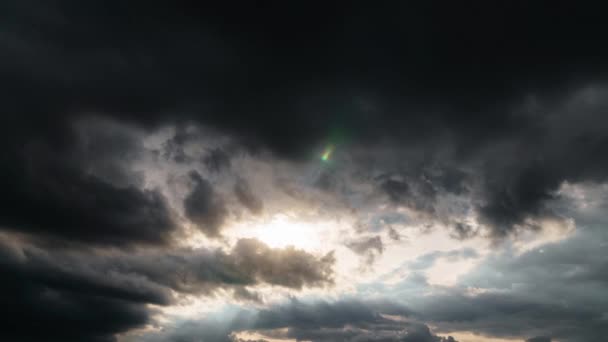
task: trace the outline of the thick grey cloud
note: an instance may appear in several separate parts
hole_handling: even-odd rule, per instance
[[[292,248],[280,249],[273,249],[254,239],[240,239],[229,254],[221,251],[209,252],[204,250],[156,255],[145,255],[139,256],[127,263],[125,271],[133,271],[144,274],[149,278],[181,291],[192,292],[209,291],[222,286],[244,286],[264,283],[298,289],[305,287],[325,286],[332,284],[334,256],[331,254],[318,258],[309,253]]]
[[[214,172],[218,172],[223,171],[230,168],[231,164],[230,158],[227,152],[221,149],[217,148],[212,149],[208,150],[207,154],[204,155],[202,159],[203,163],[209,171]]]
[[[167,290],[136,277],[113,272],[105,274],[99,273],[81,258],[62,258],[35,248],[23,248],[3,240],[0,244],[0,268],[1,274],[0,289],[3,293],[1,302],[3,308],[0,312],[0,338],[9,341],[115,341],[113,334],[142,326],[150,320],[152,312],[145,307],[146,303],[162,304],[167,302],[169,294]]]
[[[255,240],[240,240],[230,252],[220,250],[146,251],[127,253],[98,254],[92,251],[66,251],[48,250],[3,238],[0,248],[2,281],[0,288],[5,295],[3,301],[5,310],[1,312],[0,335],[10,340],[33,341],[43,338],[52,341],[70,340],[77,341],[114,341],[114,334],[145,325],[152,322],[153,310],[148,308],[146,304],[167,305],[175,302],[174,294],[209,294],[219,289],[234,289],[236,298],[259,301],[254,292],[247,291],[244,287],[265,284],[298,289],[305,287],[325,286],[332,283],[333,259],[331,255],[319,258],[305,252],[293,249],[272,249]],[[30,329],[33,324],[39,324],[41,329]]]
[[[193,183],[192,190],[184,200],[184,211],[186,216],[197,225],[201,232],[210,237],[219,237],[221,234],[221,229],[228,213],[223,198],[214,191],[212,186],[206,179],[202,178],[198,172],[192,170],[190,177]]]
[[[68,0],[49,5],[33,1],[30,7],[7,1],[2,70],[8,91],[2,94],[7,115],[5,140],[44,137],[65,142],[65,127],[82,112],[100,112],[149,128],[169,122],[193,122],[222,130],[254,151],[267,147],[282,158],[308,159],[317,145],[335,142],[338,149],[366,148],[382,142],[388,147],[356,167],[380,166],[387,173],[403,175],[404,180],[379,183],[392,200],[432,214],[436,209],[436,198],[444,193],[464,194],[471,190],[477,215],[494,237],[502,238],[518,228],[530,226],[527,219],[550,215],[544,205],[563,181],[603,180],[607,167],[600,153],[606,148],[606,121],[601,114],[605,110],[606,50],[602,43],[605,22],[593,6],[552,6],[548,16],[546,6],[531,4],[508,4],[498,10],[482,2],[471,4],[472,9],[446,4],[389,4],[372,8],[358,4],[332,5],[317,11],[314,6],[272,4],[265,8],[210,6],[203,11],[184,4],[146,6],[146,20],[133,21],[142,8],[113,1],[93,1],[88,7]],[[188,134],[181,134],[166,147],[173,161],[186,161],[181,144]],[[229,164],[211,152],[206,160],[211,170]],[[473,232],[452,221],[460,238]],[[248,30],[235,29],[240,25],[248,26]]]
[[[173,211],[181,212],[210,238],[220,238],[230,208],[220,196],[230,192],[253,213],[272,207],[264,196],[241,185],[222,193],[216,186],[234,171],[248,178],[225,146],[213,145],[198,155],[188,154],[189,125],[213,128],[241,145],[249,157],[268,152],[270,162],[290,162],[294,170],[318,156],[318,149],[333,143],[335,156],[314,179],[326,198],[365,215],[379,207],[406,211],[411,225],[427,227],[446,226],[457,240],[482,234],[497,241],[527,230],[539,231],[542,220],[567,218],[548,204],[565,196],[558,191],[564,183],[606,182],[608,138],[607,102],[608,49],[605,43],[606,21],[599,5],[562,3],[437,3],[333,4],[287,3],[194,6],[186,2],[140,4],[121,1],[8,1],[0,4],[0,85],[0,229],[36,245],[23,260],[13,256],[2,261],[6,280],[0,287],[15,295],[6,299],[5,307],[18,306],[14,321],[9,314],[3,315],[7,339],[36,339],[43,333],[60,340],[111,340],[113,334],[148,322],[147,303],[166,304],[165,289],[204,294],[227,285],[237,296],[248,297],[244,289],[259,283],[295,288],[330,285],[332,254],[320,259],[301,251],[269,249],[252,240],[242,240],[230,252],[169,250],[180,228]],[[605,252],[595,244],[605,240],[600,230],[578,235],[566,244],[546,248],[543,253],[495,255],[464,280],[472,287],[493,291],[472,297],[463,290],[440,298],[431,296],[418,315],[444,329],[471,329],[500,337],[525,332],[521,337],[548,336],[574,341],[593,340],[605,333]],[[132,168],[142,156],[168,166],[167,174],[181,168],[196,169],[187,195],[163,193],[166,179],[147,179]],[[178,132],[155,151],[148,150],[149,134],[171,124]],[[339,334],[344,326],[309,328],[293,326],[293,333],[330,339],[324,333]],[[423,328],[411,325],[390,338],[436,338]],[[421,274],[414,272],[405,281],[404,295],[428,285]],[[113,276],[99,277],[64,254],[72,252]],[[377,327],[378,337],[370,337],[360,325],[348,333],[363,339],[387,338],[394,330]],[[380,242],[351,242],[354,251],[380,254]],[[29,321],[44,322],[49,316],[57,319],[45,329],[20,330]],[[91,112],[122,123],[116,126],[88,120]],[[355,185],[373,186],[373,194],[360,195]],[[429,256],[417,265],[422,270],[441,256]]]
[[[331,253],[322,257],[317,257],[304,251],[292,248],[280,249],[273,249],[254,239],[240,239],[230,251],[202,249],[133,253],[98,261],[98,267],[102,270],[117,270],[125,274],[141,275],[153,282],[180,292],[189,293],[209,293],[217,289],[234,287],[239,294],[243,294],[242,287],[267,284],[296,289],[331,285],[333,281],[333,268],[334,258]]]
[[[389,179],[382,182],[380,186],[387,194],[390,200],[395,203],[404,205],[418,211],[430,213],[434,212],[434,204],[437,191],[432,183],[426,180],[416,181],[409,183],[401,180]]]
[[[146,152],[140,145],[136,132],[131,132],[128,126],[110,124],[103,120],[90,118],[82,122],[76,122],[65,133],[70,145],[57,144],[42,137],[24,142],[24,146],[6,151],[0,160],[0,165],[4,174],[0,181],[2,192],[0,200],[0,228],[30,234],[59,242],[64,241],[98,245],[167,244],[176,226],[172,212],[163,194],[157,189],[142,188],[138,174],[130,169],[130,163],[145,156]]]

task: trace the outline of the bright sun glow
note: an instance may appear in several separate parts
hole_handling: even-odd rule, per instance
[[[321,247],[321,237],[326,229],[326,224],[305,222],[294,221],[289,217],[285,215],[276,215],[266,222],[259,223],[244,229],[239,235],[242,237],[248,237],[255,238],[274,248],[283,248],[289,246],[307,250],[318,249]]]

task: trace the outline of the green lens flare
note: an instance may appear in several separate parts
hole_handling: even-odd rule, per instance
[[[335,148],[331,145],[327,147],[326,148],[323,153],[321,157],[321,158],[323,161],[327,161],[329,160],[334,149]]]

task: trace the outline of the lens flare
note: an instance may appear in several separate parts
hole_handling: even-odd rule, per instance
[[[321,157],[321,160],[324,161],[329,161],[330,158],[332,153],[333,153],[334,148],[332,145],[328,145],[330,146],[326,147]]]

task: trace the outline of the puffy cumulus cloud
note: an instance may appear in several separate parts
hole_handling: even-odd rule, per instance
[[[180,294],[209,294],[220,289],[234,289],[235,299],[260,302],[261,298],[245,288],[263,284],[279,286],[296,289],[329,285],[332,281],[332,271],[333,259],[331,255],[319,258],[305,252],[293,249],[271,249],[255,240],[241,240],[229,253],[221,250],[145,251],[128,253],[74,250],[47,250],[6,237],[2,239],[0,247],[2,282],[0,288],[6,295],[3,300],[6,310],[2,310],[1,336],[10,340],[34,340],[114,341],[115,334],[152,323],[155,310],[148,308],[149,304],[164,306],[174,303]],[[40,329],[31,329],[32,324],[40,325]]]
[[[294,298],[287,302],[254,311],[241,310],[231,314],[217,313],[224,318],[223,323],[214,327],[211,323],[217,320],[213,317],[197,321],[188,322],[157,335],[151,334],[140,337],[147,341],[195,341],[206,336],[214,336],[204,340],[209,342],[238,340],[244,332],[255,332],[257,336],[273,339],[289,339],[325,342],[336,341],[389,341],[428,342],[456,342],[452,336],[443,337],[435,335],[425,324],[408,320],[403,316],[410,313],[406,307],[385,302],[366,302],[353,299],[344,299],[336,301],[302,301]]]

